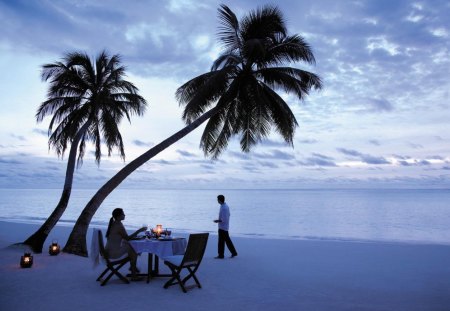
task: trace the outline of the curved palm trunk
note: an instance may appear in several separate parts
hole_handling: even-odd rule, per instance
[[[106,197],[128,177],[133,172],[152,158],[194,130],[205,121],[217,113],[218,108],[213,108],[204,114],[181,130],[171,136],[146,152],[131,162],[123,168],[98,190],[85,207],[79,217],[73,229],[63,250],[65,252],[87,257],[88,255],[86,241],[86,236],[89,225],[92,218]]]
[[[89,126],[90,122],[86,122],[76,135],[71,145],[67,166],[64,187],[59,202],[52,213],[38,230],[24,241],[22,244],[27,245],[36,253],[42,253],[43,245],[49,234],[61,217],[67,207],[71,193],[77,153],[77,149],[81,138]]]

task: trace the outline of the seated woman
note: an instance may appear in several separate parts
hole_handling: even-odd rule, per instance
[[[131,270],[132,280],[138,280],[137,274],[138,272],[136,265],[137,259],[137,254],[135,251],[127,241],[137,236],[137,234],[146,230],[146,227],[142,227],[132,234],[128,235],[121,221],[125,219],[125,214],[121,208],[115,208],[112,213],[112,218],[110,219],[106,235],[107,240],[105,248],[106,251],[111,258],[118,258],[126,254],[130,257],[130,266]]]

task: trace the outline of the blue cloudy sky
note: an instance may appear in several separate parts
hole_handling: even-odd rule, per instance
[[[299,33],[312,46],[317,62],[315,67],[305,67],[321,75],[324,83],[323,91],[312,93],[303,103],[285,95],[299,123],[293,148],[285,145],[275,133],[248,154],[241,153],[237,142],[233,141],[225,153],[215,162],[205,158],[199,148],[200,128],[159,155],[130,176],[121,187],[164,188],[320,188],[359,187],[450,188],[450,81],[450,1],[399,1],[395,0],[311,1],[291,0],[274,2],[284,14],[290,34]],[[215,38],[218,24],[217,9],[222,2],[228,5],[239,17],[260,5],[271,3],[266,1],[144,0],[127,1],[65,0],[0,0],[0,110],[0,187],[61,187],[65,170],[65,159],[58,159],[53,150],[48,150],[47,139],[48,118],[37,125],[34,115],[38,106],[45,98],[47,84],[40,81],[40,65],[60,60],[65,52],[80,50],[94,56],[104,49],[113,54],[121,54],[130,79],[150,104],[145,116],[121,124],[126,150],[126,163],[183,127],[180,108],[174,97],[175,89],[188,80],[207,71],[220,50]],[[99,168],[94,162],[92,153],[87,153],[81,168],[76,171],[74,188],[99,187],[125,164],[116,156],[104,157]]]

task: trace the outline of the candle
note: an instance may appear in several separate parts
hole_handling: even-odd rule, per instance
[[[162,225],[158,224],[156,227],[156,231],[158,238],[161,234],[162,230]]]

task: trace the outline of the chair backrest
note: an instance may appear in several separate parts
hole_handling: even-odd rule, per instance
[[[192,264],[199,265],[204,255],[209,235],[209,233],[200,233],[196,234],[190,234],[185,254],[184,255],[183,260],[181,265],[188,265]]]

